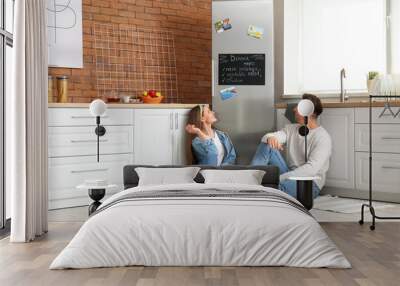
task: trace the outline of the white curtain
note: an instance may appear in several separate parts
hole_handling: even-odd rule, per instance
[[[6,115],[7,128],[6,132],[7,140],[6,150],[7,154],[6,162],[8,170],[6,179],[11,190],[11,231],[10,242],[27,242],[47,232],[47,203],[48,199],[47,178],[47,78],[48,70],[46,12],[46,0],[17,0],[15,4],[14,41],[14,48],[13,95],[8,99]]]
[[[398,0],[391,0],[390,4],[391,6],[391,70],[390,72],[394,74],[400,74],[400,1]]]

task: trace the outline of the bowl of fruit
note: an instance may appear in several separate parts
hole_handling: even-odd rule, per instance
[[[144,91],[142,97],[143,103],[152,104],[160,104],[163,99],[164,98],[161,93],[155,90],[147,90],[149,91]]]

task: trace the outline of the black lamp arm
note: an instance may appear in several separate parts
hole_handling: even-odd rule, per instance
[[[104,126],[100,125],[100,116],[96,116],[96,124],[97,126],[95,130],[95,134],[97,135],[97,162],[99,162],[99,138],[100,136],[104,136],[106,132],[106,130]]]
[[[309,132],[308,125],[307,127],[308,123],[308,116],[305,116],[304,119],[304,125],[306,130],[305,131],[305,162],[306,164],[308,160],[307,147],[307,136]]]

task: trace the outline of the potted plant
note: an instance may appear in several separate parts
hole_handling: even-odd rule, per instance
[[[369,71],[367,77],[367,87],[369,94],[372,94],[377,80],[379,75],[379,72],[375,71]]]

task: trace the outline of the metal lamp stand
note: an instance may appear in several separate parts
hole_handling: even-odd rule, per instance
[[[372,223],[370,226],[370,230],[375,230],[375,220],[378,219],[385,220],[389,220],[400,219],[400,217],[388,217],[380,216],[376,215],[375,210],[373,206],[372,193],[372,143],[373,145],[372,138],[372,102],[373,98],[386,98],[384,99],[393,98],[400,98],[400,95],[388,95],[390,96],[384,95],[370,95],[369,98],[369,197],[368,204],[362,204],[361,209],[361,219],[358,221],[361,226],[364,222],[364,209],[365,207],[369,208],[370,212],[372,216]]]
[[[296,192],[297,198],[303,205],[303,206],[309,210],[312,209],[313,205],[313,196],[312,189],[313,181],[309,179],[307,180],[296,180]],[[299,133],[305,137],[305,162],[306,164],[308,160],[307,147],[307,136],[309,132],[309,130],[307,126],[308,124],[308,118],[306,115],[304,118],[304,125],[300,128]]]

